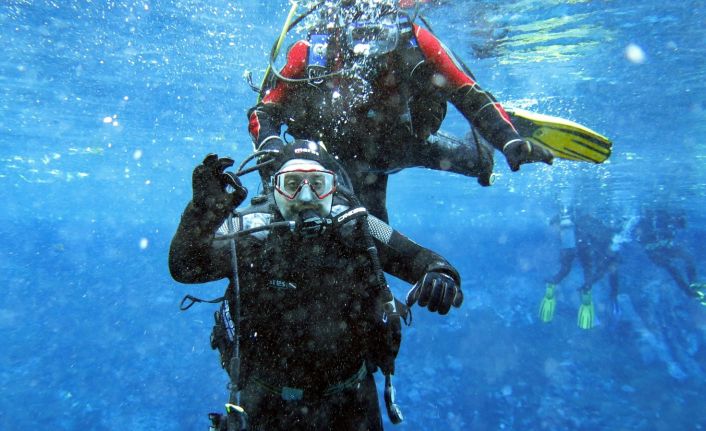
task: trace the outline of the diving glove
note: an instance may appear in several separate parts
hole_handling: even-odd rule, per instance
[[[539,317],[541,321],[547,323],[552,321],[554,315],[556,303],[555,291],[556,285],[552,283],[546,283],[546,289],[545,294],[540,304]]]
[[[234,173],[224,171],[234,164],[234,160],[229,158],[220,158],[215,154],[208,154],[200,165],[195,168],[192,177],[193,196],[192,201],[194,207],[198,209],[207,225],[218,226],[232,210],[242,203],[247,196],[247,190]]]
[[[554,155],[547,149],[541,146],[532,144],[531,142],[521,139],[516,139],[508,142],[503,146],[502,151],[506,158],[508,164],[513,172],[520,170],[520,165],[528,163],[541,162],[551,165],[553,163]]]
[[[594,315],[595,314],[592,299],[591,291],[590,290],[586,291],[581,291],[581,304],[579,308],[578,315],[578,324],[579,328],[584,329],[590,329],[593,327]]]
[[[414,285],[407,295],[406,302],[407,306],[411,307],[414,303],[418,303],[421,307],[426,307],[432,312],[437,312],[441,315],[446,315],[449,311],[451,306],[459,308],[463,300],[463,294],[457,282],[450,276],[444,273],[434,271],[430,271],[425,274],[421,280]]]

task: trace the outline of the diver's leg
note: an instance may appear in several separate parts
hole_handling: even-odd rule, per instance
[[[594,261],[595,257],[592,252],[589,246],[578,246],[577,251],[578,257],[582,267],[584,275],[584,284],[581,289],[582,293],[590,292],[593,284],[597,280],[595,276],[594,267]]]
[[[247,415],[248,425],[248,430],[255,431],[263,431],[273,429],[280,429],[284,424],[288,424],[296,421],[289,417],[292,414],[288,410],[285,402],[279,397],[271,393],[252,380],[248,380],[244,384],[240,393],[240,405],[245,411]]]
[[[418,140],[413,141],[406,145],[402,157],[394,167],[402,168],[409,167],[423,167],[436,170],[448,171],[471,177],[479,177],[479,181],[484,178],[489,179],[493,169],[493,148],[479,138],[477,142],[470,133],[465,139],[459,138],[443,132],[438,132],[430,136],[426,141]]]
[[[560,254],[560,264],[561,266],[559,270],[554,276],[547,279],[547,283],[558,284],[570,273],[572,264],[576,254],[576,250],[573,248],[569,249],[561,249]]]
[[[687,282],[691,284],[697,281],[697,273],[696,268],[691,255],[682,248],[681,247],[673,246],[671,249],[674,261],[677,259],[682,261],[686,272],[687,278]]]
[[[607,274],[611,272],[613,263],[612,262],[613,258],[609,255],[604,253],[599,253],[594,250],[591,252],[593,265],[592,267],[593,271],[591,278],[591,286],[597,282]]]
[[[618,269],[620,261],[619,257],[616,255],[609,258],[608,263],[609,282],[611,289],[611,297],[617,297],[619,290],[619,276]]]
[[[577,324],[582,329],[591,329],[594,325],[594,320],[595,312],[592,300],[592,284],[596,281],[594,268],[596,257],[594,252],[588,245],[580,246],[577,249],[577,253],[584,272],[584,284],[580,290],[581,302],[578,312]]]
[[[369,374],[360,382],[360,386],[356,388],[347,389],[330,401],[335,412],[334,416],[334,420],[328,423],[328,429],[337,430],[366,431],[382,431],[383,427],[376,386],[373,374]]]
[[[619,289],[618,260],[618,256],[613,256],[615,257],[609,258],[608,267],[609,276],[610,294],[610,301],[612,314],[615,316],[621,314],[618,299]]]
[[[689,296],[695,296],[689,287],[689,283],[685,280],[677,267],[672,260],[672,254],[669,249],[662,247],[651,250],[648,255],[653,262],[668,272],[679,288]]]

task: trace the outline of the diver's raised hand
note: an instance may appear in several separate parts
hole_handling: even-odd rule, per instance
[[[432,312],[437,312],[442,315],[447,314],[451,306],[460,307],[463,300],[463,294],[460,287],[452,277],[444,273],[435,271],[429,271],[419,280],[407,294],[406,303],[409,308],[415,303],[423,307],[427,307]]]
[[[526,140],[520,139],[516,139],[505,144],[502,150],[510,167],[513,172],[519,170],[522,164],[537,162],[542,162],[551,165],[553,162],[554,156],[549,150],[539,145],[535,145]]]
[[[195,168],[192,178],[193,197],[192,201],[195,207],[210,214],[215,219],[223,220],[227,214],[244,201],[247,196],[247,190],[234,173],[224,171],[234,164],[234,160],[226,157],[220,158],[215,154],[208,154],[200,165]],[[232,192],[228,192],[228,187],[233,188]]]

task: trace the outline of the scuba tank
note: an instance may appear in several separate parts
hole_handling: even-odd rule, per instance
[[[561,249],[571,249],[576,247],[576,241],[575,226],[569,213],[568,208],[564,207],[559,217],[559,225],[560,233]]]

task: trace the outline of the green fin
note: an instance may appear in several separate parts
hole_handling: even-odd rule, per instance
[[[556,299],[554,293],[555,285],[551,283],[547,283],[545,295],[542,300],[540,306],[539,313],[539,317],[541,321],[547,323],[552,321],[554,315],[556,303]]]
[[[601,163],[608,159],[612,150],[612,142],[606,137],[580,124],[561,118],[532,112],[520,109],[507,109],[510,119],[522,137],[535,144],[541,145],[553,153],[555,157],[569,160],[584,161],[595,163]]]
[[[590,329],[593,327],[594,313],[594,304],[593,306],[591,291],[581,292],[581,304],[579,308],[578,317],[578,324],[579,328],[584,329]]]
[[[706,306],[706,283],[693,283],[689,286],[694,292],[695,298],[701,303],[699,304]]]

